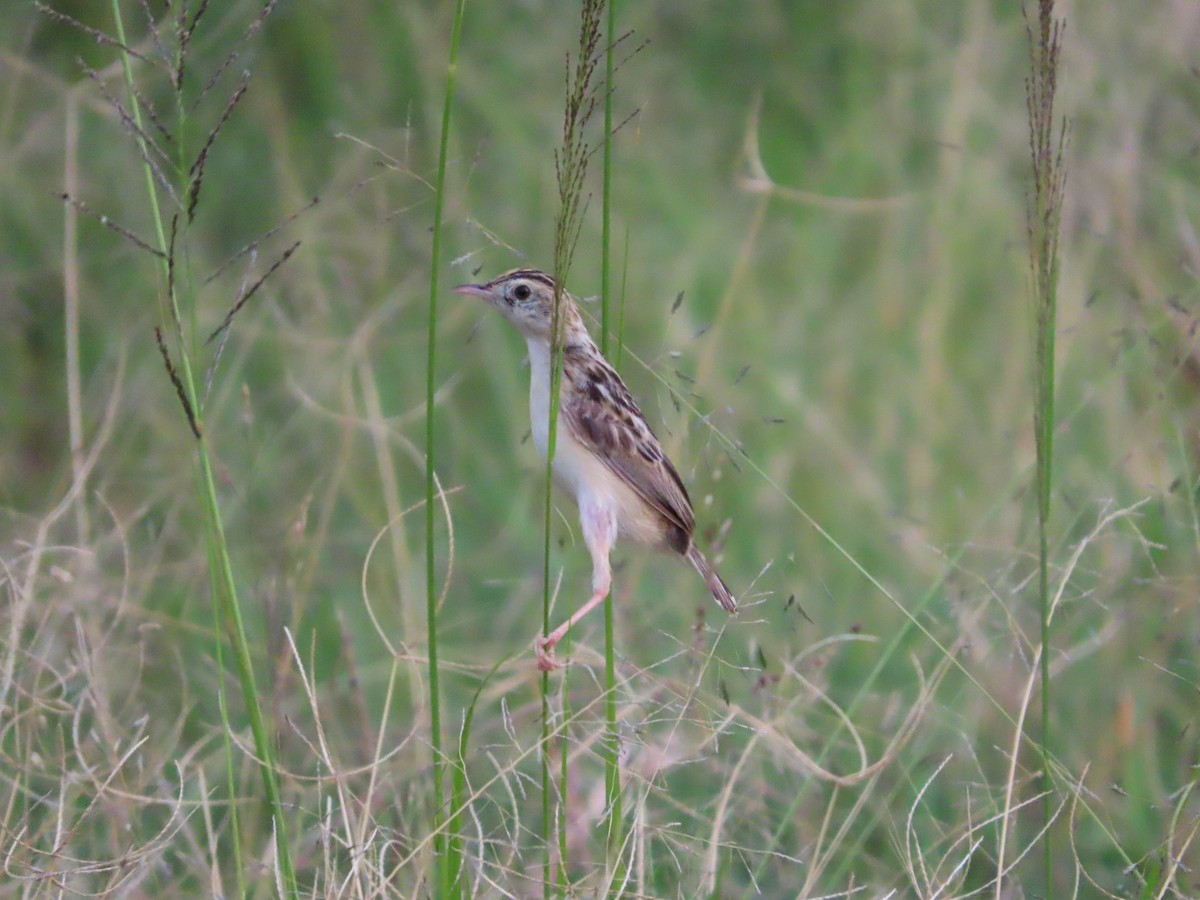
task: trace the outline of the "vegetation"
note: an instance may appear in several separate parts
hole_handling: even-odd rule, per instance
[[[1191,69],[1199,26],[1187,5],[1110,5],[1073,16],[1062,38],[1053,108],[1041,106],[1021,9],[1003,3],[619,5],[612,95],[601,40],[586,145],[598,149],[585,179],[568,289],[609,299],[584,304],[690,487],[703,533],[744,608],[728,619],[681,564],[630,549],[617,552],[610,675],[601,615],[571,635],[572,670],[542,686],[529,650],[542,622],[544,473],[529,442],[524,348],[503,324],[447,287],[522,264],[556,268],[566,55],[580,52],[577,5],[465,4],[456,65],[450,66],[456,4],[62,3],[0,10],[0,279],[0,465],[4,515],[0,549],[0,895],[273,895],[295,885],[307,896],[541,895],[596,896],[1194,896],[1200,893],[1197,778],[1200,356],[1197,350],[1200,82]],[[555,620],[587,595],[591,568],[567,503],[552,513],[548,588]],[[1026,78],[1043,126],[1052,170],[1031,168]],[[430,229],[442,204],[439,255]],[[1055,156],[1064,115],[1071,139]]]

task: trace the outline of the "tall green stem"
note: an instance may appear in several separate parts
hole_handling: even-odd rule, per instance
[[[1049,579],[1048,533],[1053,483],[1055,349],[1060,220],[1065,179],[1064,152],[1067,126],[1056,124],[1054,111],[1063,24],[1054,18],[1054,0],[1039,0],[1037,28],[1028,27],[1032,70],[1027,81],[1027,92],[1033,184],[1032,199],[1027,213],[1030,262],[1035,313],[1034,430],[1035,434],[1038,547],[1038,597],[1041,634],[1040,670],[1041,694],[1041,785],[1043,793],[1043,812],[1047,825],[1043,842],[1044,886],[1047,897],[1053,893],[1053,844],[1049,824],[1054,804],[1051,770],[1051,587]]]
[[[563,333],[565,318],[561,313],[571,264],[579,233],[582,211],[581,201],[590,149],[584,136],[585,127],[597,103],[590,81],[598,59],[597,49],[603,0],[582,0],[578,52],[573,65],[568,64],[562,143],[555,156],[559,201],[554,238],[554,299],[551,318],[549,393],[545,479],[543,633],[549,633],[551,590],[550,565],[553,464],[556,451],[557,428],[563,358]],[[550,864],[551,786],[548,756],[551,732],[548,675],[541,678],[542,726],[542,821],[545,851],[544,894],[550,896]],[[562,739],[564,759],[564,795],[566,783],[566,731],[568,718],[564,709]],[[560,878],[566,883],[565,857],[561,861]],[[565,810],[560,813],[561,827],[565,827]],[[568,689],[564,683],[564,698],[568,697]],[[565,834],[561,843],[565,848]]]
[[[603,749],[605,769],[606,847],[607,866],[611,884],[621,885],[619,860],[622,837],[621,792],[616,697],[614,603],[611,590],[604,602],[605,648],[605,721],[606,733]],[[604,112],[601,272],[601,349],[604,356],[609,356],[611,289],[611,235],[614,66],[614,53],[616,38],[616,0],[609,0],[607,22],[606,81]],[[618,345],[622,337],[617,334]]]
[[[444,766],[442,740],[437,632],[437,611],[435,521],[435,420],[437,309],[449,130],[465,0],[457,0],[453,19],[445,87],[435,188],[430,287],[428,306],[426,409],[425,529],[428,671],[433,778],[433,810],[434,845],[440,876],[440,896],[447,897],[454,889],[458,874],[446,850],[447,842],[444,832]]]

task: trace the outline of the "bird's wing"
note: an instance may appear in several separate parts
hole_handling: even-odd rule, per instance
[[[573,437],[594,453],[604,464],[668,522],[682,531],[683,546],[678,552],[684,552],[694,529],[694,516],[689,496],[680,478],[618,374],[594,349],[585,358],[564,366],[564,380],[560,412]]]

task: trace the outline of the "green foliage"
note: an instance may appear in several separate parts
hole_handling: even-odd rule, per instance
[[[432,513],[436,591],[427,589],[424,442],[434,186],[453,12],[447,4],[283,5],[240,44],[260,5],[238,1],[210,6],[192,42],[184,85],[192,97],[239,46],[218,91],[187,114],[193,151],[246,69],[250,87],[213,145],[187,251],[197,281],[195,376],[202,385],[215,350],[199,344],[291,245],[302,244],[234,317],[203,412],[213,478],[300,887],[311,895],[412,896],[433,890],[436,821],[425,599],[436,601],[441,723],[451,799],[442,812],[465,894],[541,893],[543,848],[562,839],[573,891],[605,890],[606,698],[616,699],[629,894],[653,896],[994,895],[1044,894],[1036,721],[1038,501],[1029,374],[1033,368],[1024,214],[1029,176],[1024,22],[1013,4],[621,4],[615,117],[611,183],[614,301],[624,304],[621,370],[690,487],[702,533],[745,607],[734,620],[715,609],[686,567],[627,548],[615,554],[613,689],[604,684],[601,618],[576,628],[563,717],[551,722],[570,772],[552,799],[569,813],[547,833],[540,825],[541,700],[530,654],[543,578],[542,473],[529,442],[524,348],[506,328],[444,288],[513,265],[553,266],[565,53],[578,44],[578,8],[540,4],[468,5],[448,140],[432,405],[439,493]],[[2,896],[57,890],[171,895],[275,891],[271,826],[245,711],[235,688],[222,726],[204,519],[191,461],[195,446],[153,340],[164,286],[157,261],[97,217],[154,243],[140,151],[105,96],[124,96],[118,49],[24,3],[0,10],[5,99],[0,108],[0,351],[5,595],[0,610],[0,771],[4,772]],[[1109,4],[1069,23],[1056,108],[1073,122],[1061,225],[1047,582],[1055,602],[1050,694],[1054,896],[1193,896],[1198,892],[1195,795],[1200,463],[1194,224],[1200,214],[1192,148],[1200,134],[1191,21],[1183,6]],[[551,576],[556,617],[585,596],[591,569],[569,503],[552,514]],[[585,205],[569,288],[585,297],[601,287],[600,204]],[[131,48],[151,60],[159,53],[141,5],[121,4]],[[153,63],[132,61],[147,108],[176,110]],[[224,741],[229,743],[243,864],[233,864]],[[56,5],[111,36],[109,6]],[[598,164],[583,182],[584,199],[603,190]]]

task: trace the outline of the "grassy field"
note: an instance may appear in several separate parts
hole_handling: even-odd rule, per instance
[[[618,848],[604,846],[604,617],[585,621],[572,640],[570,674],[551,677],[552,740],[552,834],[541,828],[542,708],[531,649],[541,624],[544,478],[529,437],[524,344],[500,318],[447,288],[519,265],[552,268],[565,57],[578,40],[574,3],[467,4],[449,137],[436,344],[436,558],[443,751],[459,759],[463,891],[473,896],[542,896],[546,854],[563,861],[554,894],[656,897],[1046,897],[1041,841],[1051,841],[1052,897],[1199,897],[1200,386],[1198,9],[1186,3],[1068,5],[1058,110],[1070,118],[1058,309],[1055,462],[1049,537],[1053,624],[1049,734],[1041,732],[1033,409],[1034,328],[1025,215],[1031,180],[1025,88],[1030,56],[1020,7],[1000,2],[621,4],[612,181],[614,269],[625,307],[620,369],[689,486],[702,535],[743,607],[727,618],[686,565],[626,547],[615,554],[616,680],[624,821]],[[192,219],[177,224],[171,285],[193,285],[176,340],[130,102],[111,5],[65,0],[0,8],[0,509],[0,896],[273,894],[282,876],[243,689],[219,611],[202,461],[153,335],[162,325],[175,368],[192,360],[211,471],[301,894],[422,897],[437,894],[426,627],[425,402],[434,189],[453,4],[357,3],[214,3],[187,34],[180,91],[171,88],[180,35],[160,3],[120,3],[160,203],[169,217],[192,201],[175,186],[215,129]],[[556,621],[588,596],[592,567],[565,499],[550,534]],[[585,299],[600,291],[599,153],[568,288]],[[218,341],[204,343],[239,299],[267,274]],[[1042,746],[1054,765],[1047,824],[1041,793]]]

